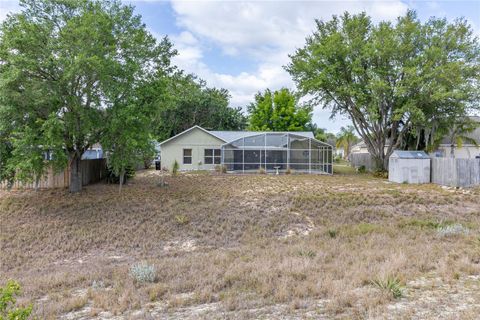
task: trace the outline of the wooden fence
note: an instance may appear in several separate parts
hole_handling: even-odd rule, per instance
[[[362,166],[365,166],[366,170],[371,171],[372,171],[376,168],[376,164],[374,158],[368,153],[351,153],[349,156],[349,160],[351,165],[356,168],[358,168]]]
[[[471,159],[449,158],[432,158],[431,165],[431,182],[436,184],[454,187],[468,187],[480,185],[480,159]]]
[[[82,160],[80,163],[80,169],[82,173],[82,184],[85,185],[91,184],[100,181],[106,177],[106,163],[105,159],[94,159],[90,160]],[[50,188],[67,188],[70,183],[70,171],[68,167],[63,172],[56,172],[50,167],[43,178],[39,182],[38,187],[43,189]],[[35,188],[35,183],[25,183],[18,181],[16,181],[13,186],[14,189],[31,189]],[[7,188],[8,184],[4,181],[0,183],[0,188]]]

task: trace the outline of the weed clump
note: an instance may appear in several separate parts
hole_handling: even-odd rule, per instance
[[[172,175],[174,175],[174,176],[178,174],[179,166],[178,162],[175,159],[172,169]]]
[[[401,298],[403,295],[403,285],[402,287],[401,282],[398,278],[388,276],[390,277],[388,277],[384,279],[380,279],[372,280],[371,283],[378,288],[390,294],[396,299]]]
[[[367,171],[366,167],[364,165],[360,165],[362,166],[358,167],[357,172],[360,173],[366,173]]]
[[[178,225],[185,225],[189,223],[190,221],[190,220],[187,216],[183,215],[175,215],[175,220]]]
[[[336,238],[337,234],[337,230],[333,229],[329,229],[327,232],[331,239],[332,238]]]
[[[155,282],[156,276],[156,270],[154,265],[150,265],[146,263],[140,263],[132,266],[130,270],[130,274],[134,280],[138,283],[151,283]]]
[[[300,250],[299,249],[298,254],[301,258],[302,257],[313,259],[316,255],[316,253],[314,251],[310,250],[302,250],[304,249]]]
[[[451,225],[439,226],[437,229],[437,234],[442,237],[447,237],[464,234],[465,235],[469,233],[469,229],[465,227],[460,224],[455,224]]]

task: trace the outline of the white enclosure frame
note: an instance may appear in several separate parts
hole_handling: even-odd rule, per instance
[[[315,139],[288,132],[266,132],[264,133],[252,133],[252,135],[243,137],[225,144],[221,146],[222,165],[224,165],[229,172],[240,172],[242,173],[255,172],[262,168],[268,172],[284,172],[288,170],[299,172],[329,174],[333,174],[333,146]],[[255,143],[255,139],[260,140],[261,145]],[[253,140],[254,143],[245,143],[246,140]],[[268,140],[277,140],[276,143],[269,143]],[[246,152],[248,155],[250,159],[246,159]],[[302,146],[297,148],[295,144]]]

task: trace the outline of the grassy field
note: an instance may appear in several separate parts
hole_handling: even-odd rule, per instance
[[[476,318],[480,311],[480,211],[479,190],[453,190],[431,185],[418,186],[389,183],[366,174],[360,175],[341,167],[334,176],[304,175],[256,175],[182,174],[176,177],[167,176],[168,187],[158,187],[159,175],[154,171],[143,171],[119,194],[116,186],[101,184],[89,186],[78,196],[63,190],[25,191],[0,191],[0,283],[12,278],[20,282],[24,290],[20,303],[34,302],[34,313],[41,319],[228,319],[273,318],[294,319],[312,318],[379,319],[440,319]],[[151,282],[139,282],[130,269],[138,264],[154,265],[155,274]],[[143,268],[144,275],[148,275],[148,268]]]

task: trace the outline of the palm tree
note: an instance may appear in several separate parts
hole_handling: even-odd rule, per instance
[[[353,144],[358,141],[358,139],[354,132],[354,130],[355,130],[353,126],[349,126],[345,127],[341,127],[340,132],[337,136],[336,143],[336,148],[343,148],[344,150],[344,158],[347,158],[350,152],[350,150]]]
[[[471,133],[480,126],[480,123],[477,122],[470,119],[454,124],[450,133],[449,136],[451,144],[450,155],[451,158],[455,158],[455,147],[461,148],[465,142],[472,144],[477,147],[479,146],[476,140],[468,136],[469,133]]]

